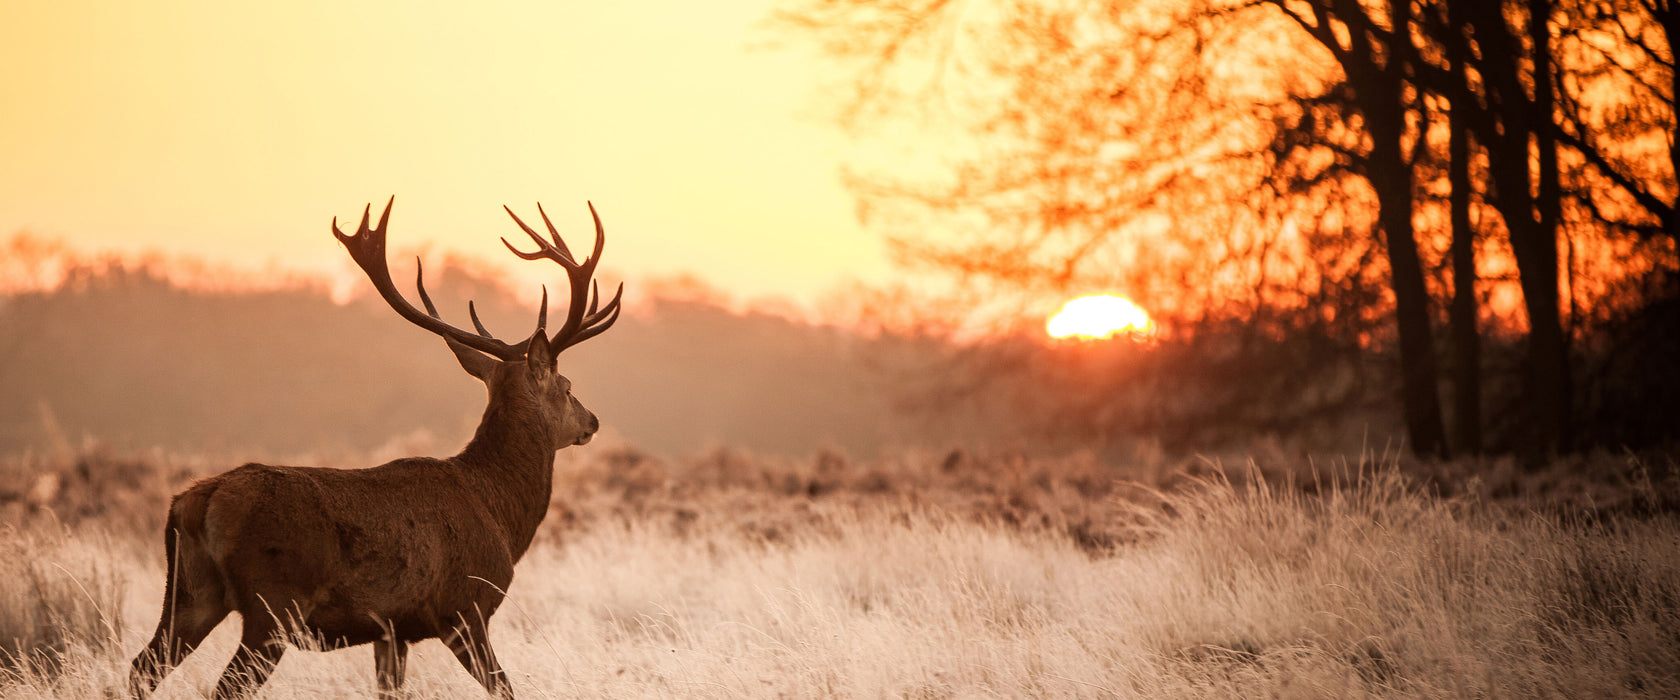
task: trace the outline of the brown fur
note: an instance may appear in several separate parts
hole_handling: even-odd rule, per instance
[[[512,692],[488,642],[485,629],[547,510],[552,486],[552,461],[556,450],[587,442],[598,428],[598,419],[570,394],[570,382],[554,370],[556,352],[539,328],[532,341],[521,344],[523,356],[494,358],[444,335],[466,371],[486,383],[490,400],[474,437],[459,455],[445,459],[407,458],[360,470],[248,464],[193,484],[171,501],[165,534],[168,569],[161,619],[153,638],[134,660],[129,689],[144,697],[232,611],[242,617],[241,645],[214,690],[217,698],[240,696],[260,686],[283,654],[288,640],[302,634],[327,649],[373,643],[380,695],[393,695],[401,685],[408,644],[438,637],[491,694],[511,699]]]

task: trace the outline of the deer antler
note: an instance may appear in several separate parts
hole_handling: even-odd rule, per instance
[[[623,285],[621,281],[615,296],[603,307],[599,306],[600,298],[598,284],[592,278],[604,246],[604,229],[601,221],[591,202],[589,207],[594,223],[596,235],[592,253],[580,263],[576,260],[539,203],[537,208],[553,242],[546,240],[504,205],[507,212],[519,226],[539,246],[537,251],[528,253],[518,250],[503,237],[503,243],[516,255],[525,260],[548,259],[554,261],[566,270],[570,284],[569,308],[565,323],[549,341],[552,352],[556,356],[564,349],[582,342],[606,330],[616,321],[619,314]]]
[[[386,227],[394,199],[394,195],[386,206],[376,227],[369,228],[370,203],[365,209],[356,234],[346,235],[340,231],[335,216],[332,225],[333,233],[368,277],[382,298],[401,316],[412,323],[435,334],[505,361],[524,358],[529,340],[509,344],[492,337],[479,320],[474,307],[469,301],[469,312],[477,333],[472,333],[455,327],[442,320],[423,286],[423,273],[417,257],[416,285],[426,310],[424,314],[412,306],[394,286],[386,261]],[[544,289],[535,337],[541,337],[546,323],[547,295]]]

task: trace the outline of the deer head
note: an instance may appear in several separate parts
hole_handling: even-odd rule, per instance
[[[493,337],[478,318],[474,305],[469,301],[469,315],[476,332],[468,332],[443,321],[423,285],[423,267],[417,258],[416,286],[426,313],[414,308],[394,286],[386,261],[386,233],[394,197],[387,204],[376,226],[369,227],[371,204],[366,207],[355,235],[344,235],[334,217],[332,230],[384,300],[404,319],[443,338],[465,371],[485,383],[491,397],[487,415],[503,410],[524,418],[523,423],[545,431],[553,450],[587,443],[599,427],[598,419],[571,393],[571,381],[557,372],[557,359],[561,351],[606,331],[618,318],[623,288],[622,282],[613,298],[601,307],[598,284],[592,279],[604,245],[604,228],[593,206],[589,205],[596,232],[592,253],[581,262],[576,259],[539,203],[537,208],[550,237],[546,240],[507,207],[503,209],[537,245],[535,252],[523,252],[503,238],[502,242],[516,255],[525,260],[549,259],[564,268],[569,278],[569,305],[565,323],[551,336],[546,334],[547,292],[544,286],[535,332],[520,343],[509,344]]]

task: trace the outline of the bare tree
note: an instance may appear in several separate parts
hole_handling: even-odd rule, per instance
[[[1612,307],[1644,304],[1675,282],[1676,134],[1672,32],[1680,27],[1680,12],[1670,0],[1376,0],[1140,0],[1129,2],[894,0],[789,1],[781,25],[820,38],[824,51],[859,69],[842,122],[852,127],[895,114],[927,123],[940,114],[974,138],[944,176],[863,174],[853,178],[867,222],[885,229],[908,259],[973,278],[1060,289],[1070,280],[1139,290],[1146,302],[1164,310],[1247,309],[1246,321],[1301,307],[1311,288],[1340,282],[1330,261],[1374,244],[1387,295],[1324,310],[1340,317],[1382,313],[1398,343],[1399,401],[1414,451],[1446,455],[1436,328],[1450,316],[1456,433],[1468,452],[1482,446],[1478,280],[1520,293],[1505,325],[1526,335],[1520,399],[1510,404],[1522,427],[1503,435],[1504,446],[1540,453],[1573,448],[1575,373],[1571,359],[1580,295]],[[1592,268],[1605,279],[1580,288],[1576,272]],[[1428,191],[1441,183],[1453,188],[1449,199]]]
[[[1403,392],[1403,411],[1414,451],[1439,457],[1447,453],[1437,388],[1438,370],[1430,321],[1429,296],[1414,226],[1414,172],[1406,143],[1418,140],[1407,120],[1417,107],[1408,100],[1415,49],[1411,44],[1412,8],[1410,1],[1388,2],[1386,14],[1350,0],[1313,0],[1298,10],[1298,4],[1280,1],[1272,3],[1332,55],[1347,77],[1351,102],[1362,118],[1370,143],[1361,155],[1365,176],[1377,194],[1379,204],[1377,217],[1384,237],[1395,297]]]
[[[975,131],[989,144],[1023,144],[1000,155],[990,150],[957,166],[948,186],[873,180],[859,182],[859,194],[872,209],[894,199],[955,214],[966,239],[942,246],[923,221],[901,216],[911,257],[997,278],[1100,281],[1138,291],[1146,304],[1195,316],[1262,321],[1326,299],[1315,293],[1369,272],[1338,264],[1375,245],[1392,301],[1375,300],[1397,328],[1403,416],[1415,451],[1436,455],[1445,452],[1428,290],[1413,228],[1412,127],[1406,53],[1388,44],[1390,12],[1333,17],[1345,4],[1304,3],[1278,8],[1267,2],[1178,1],[1088,4],[913,2],[810,3],[784,16],[788,24],[830,38],[830,51],[863,64],[860,79],[859,100],[907,97],[913,78],[891,72],[918,51],[942,67],[929,73],[946,82],[962,76],[963,43],[988,48],[966,85],[1005,95]],[[1322,315],[1353,319],[1370,311],[1331,301]],[[1303,27],[1316,41],[1313,50],[1296,49]],[[951,49],[939,53],[926,47],[943,39]]]
[[[443,338],[466,372],[486,383],[490,399],[475,436],[458,455],[446,459],[404,458],[365,471],[249,464],[196,483],[172,499],[165,532],[168,574],[161,618],[153,638],[134,660],[130,682],[133,694],[144,697],[230,612],[239,612],[243,626],[240,647],[215,688],[216,698],[239,697],[261,686],[282,656],[289,635],[303,635],[329,648],[373,643],[380,695],[392,695],[402,685],[408,644],[438,637],[491,694],[510,699],[513,692],[491,648],[486,628],[548,508],[555,451],[589,442],[600,423],[572,394],[571,382],[556,371],[558,353],[606,330],[617,320],[623,288],[602,307],[593,275],[604,245],[604,230],[596,215],[594,249],[578,262],[539,207],[550,241],[508,212],[539,247],[534,253],[507,247],[522,258],[555,261],[567,271],[571,296],[566,321],[552,337],[546,334],[547,296],[545,287],[536,330],[527,340],[511,344],[493,338],[468,304],[476,333],[457,328],[441,320],[418,275],[415,281],[426,312],[414,308],[393,285],[385,257],[389,202],[376,226],[370,228],[368,207],[354,236],[332,230],[389,305],[406,320]]]

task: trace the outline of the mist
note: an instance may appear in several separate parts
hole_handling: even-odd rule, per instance
[[[241,460],[371,452],[394,444],[445,455],[468,441],[484,407],[485,388],[461,370],[440,339],[403,321],[370,292],[336,304],[324,284],[301,282],[274,289],[243,291],[173,284],[161,265],[75,267],[58,286],[0,298],[0,453],[60,451],[94,444],[115,449],[224,454]],[[792,457],[827,449],[866,457],[888,447],[944,447],[960,439],[999,434],[985,420],[931,422],[904,409],[902,367],[936,362],[937,344],[859,335],[836,327],[811,325],[767,313],[733,312],[709,301],[656,299],[627,311],[611,331],[565,352],[559,362],[581,400],[602,419],[604,438],[667,457],[721,448]],[[483,274],[447,264],[428,270],[428,287],[447,319],[464,326],[466,299],[472,298],[491,331],[511,342],[530,334],[536,314]]]

